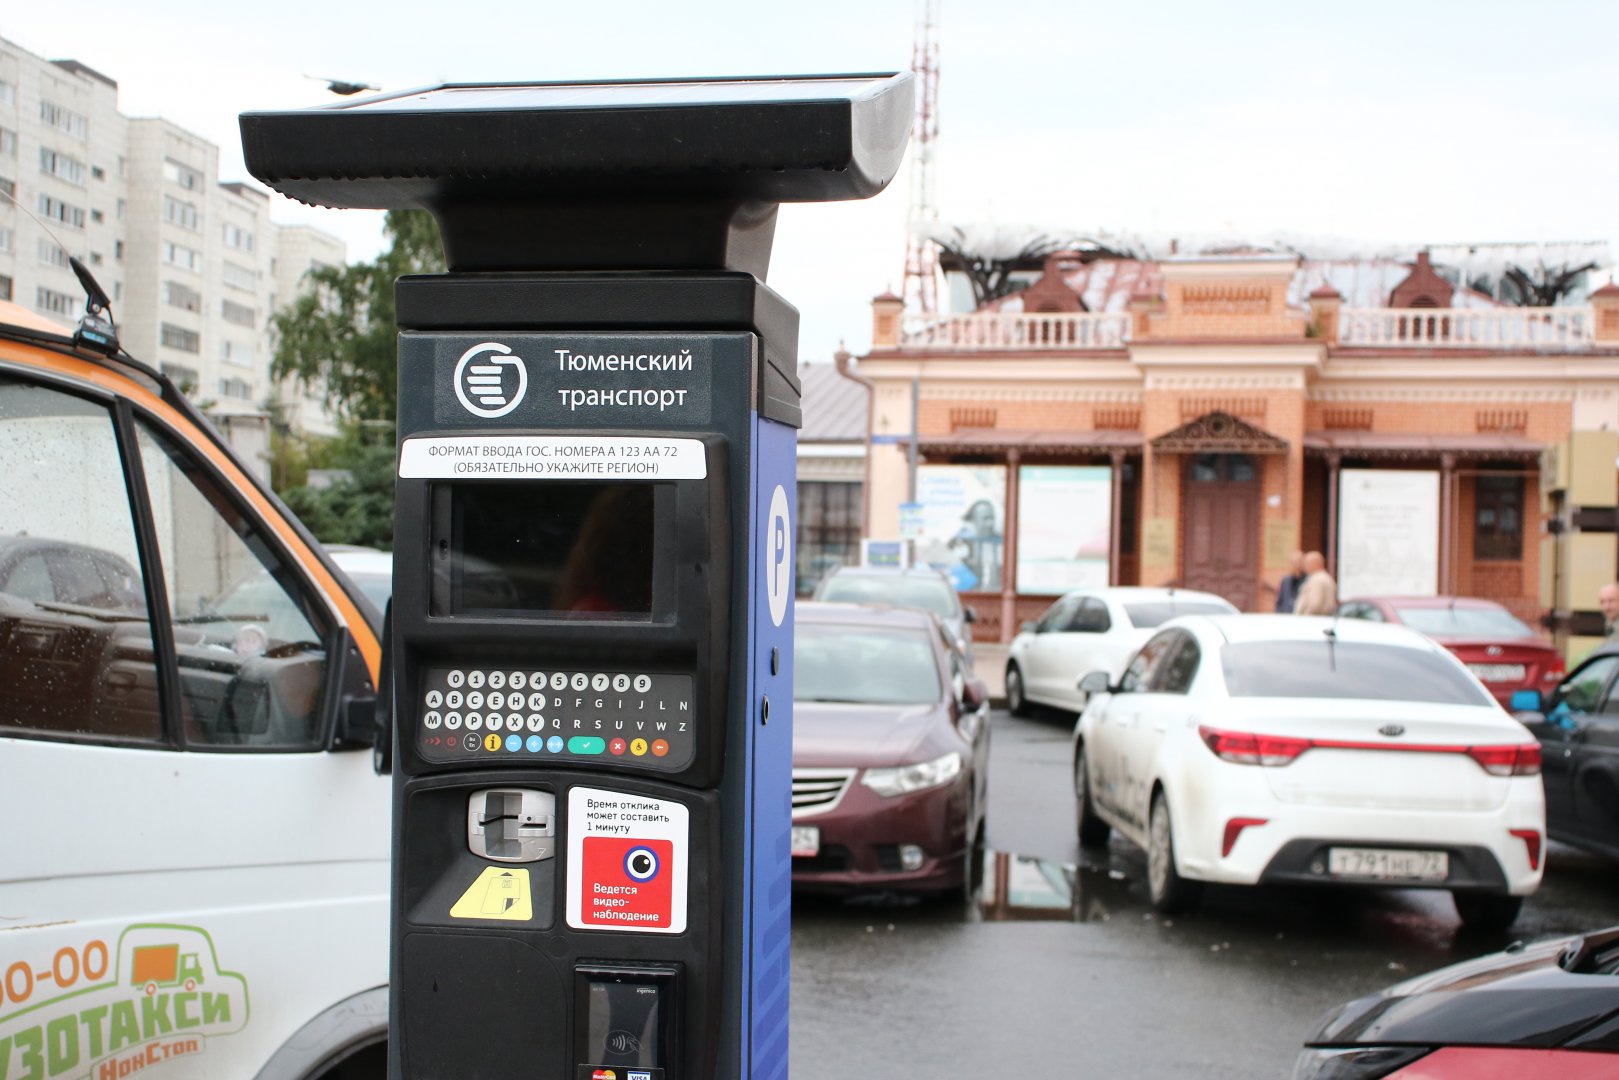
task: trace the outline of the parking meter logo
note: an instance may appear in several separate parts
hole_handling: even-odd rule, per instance
[[[791,542],[792,534],[785,490],[779,484],[773,492],[767,526],[766,549],[766,590],[771,618],[774,625],[781,626],[786,613],[787,605],[792,593],[793,562],[791,556]]]
[[[527,386],[527,368],[520,357],[512,356],[510,348],[497,343],[485,342],[474,346],[462,354],[454,370],[453,383],[456,395],[462,406],[475,416],[490,419],[502,417],[512,412],[525,397]]]
[[[625,872],[632,880],[640,882],[649,881],[657,875],[660,865],[657,855],[647,847],[636,847],[627,853],[624,864]]]

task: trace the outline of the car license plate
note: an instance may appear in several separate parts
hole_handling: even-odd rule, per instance
[[[1440,881],[1448,878],[1448,853],[1440,851],[1425,851],[1334,847],[1329,850],[1329,870],[1330,876],[1390,881]]]
[[[793,826],[791,833],[791,856],[796,857],[813,857],[819,854],[820,840],[818,827],[810,826]]]
[[[1475,676],[1485,683],[1522,681],[1526,672],[1525,666],[1520,664],[1502,664],[1477,663],[1467,665]]]

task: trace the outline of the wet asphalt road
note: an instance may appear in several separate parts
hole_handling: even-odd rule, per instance
[[[1112,1077],[1287,1078],[1302,1040],[1327,1008],[1413,975],[1503,947],[1511,941],[1589,930],[1619,922],[1619,866],[1553,844],[1545,882],[1508,936],[1461,934],[1447,893],[1412,890],[1382,892],[1209,888],[1197,913],[1166,919],[1154,914],[1146,897],[1144,855],[1117,837],[1106,854],[1078,853],[1068,772],[1070,722],[1053,714],[1022,721],[997,711],[993,719],[988,843],[999,852],[990,865],[1017,894],[1017,912],[872,898],[844,901],[794,898],[791,1074],[795,1080],[886,1078]]]

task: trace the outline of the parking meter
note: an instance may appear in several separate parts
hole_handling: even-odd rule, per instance
[[[764,284],[778,202],[866,197],[884,188],[899,165],[912,112],[910,75],[440,87],[303,112],[244,114],[241,126],[250,171],[286,195],[328,207],[426,207],[438,219],[450,272],[399,280],[399,450],[392,641],[395,706],[390,1077],[413,1080],[525,1077],[540,1080],[676,1080],[785,1076],[787,1065],[792,626],[795,439],[800,420],[795,311]]]

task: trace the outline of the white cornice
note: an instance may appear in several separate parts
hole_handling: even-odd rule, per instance
[[[1175,367],[1220,370],[1235,368],[1289,368],[1317,370],[1322,366],[1326,349],[1320,342],[1307,340],[1298,342],[1262,343],[1243,344],[1181,343],[1155,344],[1149,342],[1133,343],[1130,349],[1132,362],[1140,368]]]

